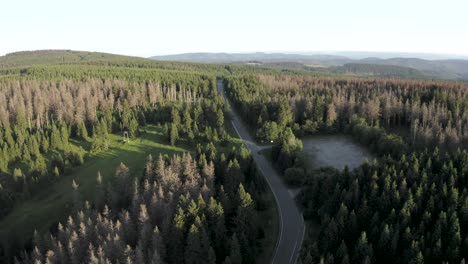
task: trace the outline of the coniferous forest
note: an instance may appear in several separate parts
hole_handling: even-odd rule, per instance
[[[298,263],[464,263],[468,258],[468,83],[451,81],[355,77],[296,70],[282,70],[252,66],[164,62],[121,56],[64,51],[65,55],[49,51],[8,55],[0,69],[0,263],[269,263],[278,237],[276,204],[265,178],[258,170],[252,154],[239,138],[232,122],[232,109],[239,115],[257,142],[272,148],[264,153],[288,186],[300,190],[296,198],[307,226]],[[302,142],[307,136],[344,134],[368,149],[374,157],[357,168],[340,170],[330,167],[311,167]],[[217,81],[222,82],[229,102],[219,93]]]
[[[112,67],[100,61],[95,63],[34,66],[4,69],[0,83],[0,220],[6,228],[0,227],[2,242],[0,249],[2,262],[37,263],[253,263],[263,250],[261,243],[265,230],[259,215],[272,205],[264,181],[257,173],[249,151],[233,137],[225,123],[226,106],[224,100],[216,91],[216,67],[171,63],[163,64],[144,61],[149,65],[143,67],[137,60],[114,62]],[[31,201],[43,196],[54,197],[54,193],[43,192],[64,182],[72,195],[50,199],[64,199],[64,204],[53,208],[62,210],[49,227],[37,222],[25,229],[40,228],[21,237],[5,226],[11,225],[9,218]],[[125,149],[125,145],[137,144],[147,138],[158,141],[162,151],[155,150],[156,157],[148,153],[136,167],[130,168],[124,163],[114,167],[105,164],[91,175],[81,175],[80,170],[115,149]]]
[[[275,142],[270,158],[291,185],[302,188],[297,200],[303,209],[304,218],[310,222],[301,253],[300,263],[465,263],[468,257],[468,86],[464,83],[433,81],[284,75],[273,74],[269,75],[246,75],[239,77],[226,78],[225,82],[231,99],[244,119],[257,133],[258,140]],[[343,172],[330,168],[310,169],[303,154],[301,138],[307,134],[345,133],[366,146],[375,154],[376,158],[351,171],[347,167]]]
[[[468,0],[324,1],[297,0],[287,1],[250,0],[156,1],[152,0],[4,1],[0,5],[0,196],[0,264],[467,264],[468,252]]]

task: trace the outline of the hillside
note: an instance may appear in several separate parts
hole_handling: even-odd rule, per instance
[[[415,58],[395,58],[387,59],[371,58],[367,58],[358,61],[355,63],[373,64],[390,65],[408,67],[412,68],[417,69],[426,74],[440,78],[453,79],[468,79],[468,60],[427,60]]]
[[[269,64],[275,68],[279,66],[289,64],[295,69],[302,68],[311,68],[307,66],[313,65],[313,68],[319,68],[315,66],[346,66],[343,69],[335,68],[333,70],[339,71],[351,68],[345,64],[353,64],[352,68],[356,70],[355,64],[378,65],[387,65],[392,66],[405,67],[405,73],[402,77],[407,76],[407,72],[412,77],[418,77],[422,74],[429,78],[463,80],[468,80],[468,60],[457,59],[431,60],[415,58],[390,58],[386,59],[371,57],[360,59],[355,59],[339,55],[313,54],[297,54],[275,53],[241,53],[237,54],[221,53],[188,53],[184,54],[151,57],[151,59],[159,60],[193,62],[216,63],[222,64],[229,63],[241,64],[254,61],[258,64]],[[375,68],[378,66],[373,66],[372,75],[394,76],[395,70],[402,73],[402,69],[392,68]],[[370,66],[365,66],[367,72]],[[388,70],[391,72],[388,73],[381,70]],[[320,67],[319,71],[326,71]],[[411,67],[413,70],[406,69]],[[412,76],[416,73],[418,75]]]
[[[24,51],[12,53],[0,57],[0,77],[8,76],[15,78],[15,76],[20,75],[32,78],[48,78],[52,77],[56,78],[69,77],[76,74],[74,72],[78,71],[89,75],[96,76],[100,73],[105,75],[123,73],[130,68],[144,75],[148,74],[153,70],[179,71],[205,74],[209,72],[217,75],[237,73],[252,72],[266,73],[267,72],[277,72],[277,70],[267,67],[257,67],[241,65],[232,65],[212,64],[197,62],[167,61],[162,61],[145,58],[97,52],[62,50],[38,50],[36,51]]]
[[[206,63],[230,63],[256,61],[266,63],[289,62],[293,62],[307,64],[341,65],[349,61],[349,58],[343,56],[327,55],[307,55],[297,54],[275,53],[269,53],[258,52],[254,53],[191,53],[149,57],[151,59],[169,61],[201,62]]]
[[[142,58],[96,52],[64,50],[39,50],[37,51],[23,51],[7,54],[4,56],[0,56],[0,68],[42,64],[72,63],[99,61],[113,61],[127,59],[137,59],[141,60]]]

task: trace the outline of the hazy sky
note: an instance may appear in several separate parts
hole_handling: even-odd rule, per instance
[[[385,51],[439,53],[468,55],[468,0],[458,0],[291,0],[278,1],[272,0],[150,0],[146,1],[136,0],[82,0],[78,1],[58,0],[3,0],[0,6],[0,55],[14,51],[42,49],[68,49],[106,52],[130,55],[145,56],[192,52],[301,51]]]

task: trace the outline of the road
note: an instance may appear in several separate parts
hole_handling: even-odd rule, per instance
[[[230,107],[232,114],[232,123],[236,131],[245,144],[251,151],[257,167],[264,176],[270,187],[274,195],[278,207],[280,222],[279,235],[272,261],[273,264],[293,264],[297,262],[304,235],[305,229],[303,217],[298,208],[291,194],[279,175],[274,169],[269,161],[264,156],[258,153],[263,148],[256,144],[249,132],[234,109]],[[217,80],[218,92],[224,96],[227,102],[229,102],[224,90],[222,80]]]

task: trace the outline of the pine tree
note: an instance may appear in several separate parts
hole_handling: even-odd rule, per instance
[[[53,173],[56,178],[57,178],[61,175],[60,174],[59,170],[57,166],[55,166],[54,169]]]
[[[195,224],[192,224],[191,228],[189,230],[185,252],[185,263],[188,264],[192,264],[205,263],[206,259],[205,260],[206,256],[202,256],[202,247],[200,243],[200,232],[198,228]]]
[[[104,207],[106,198],[104,184],[103,186],[102,177],[100,171],[98,171],[98,173],[96,181],[95,203],[95,206],[98,211],[100,211],[105,208]]]
[[[237,238],[236,234],[233,234],[233,235],[230,242],[230,255],[229,253],[230,262],[233,264],[241,264],[242,262],[242,258],[240,246]]]
[[[79,211],[82,207],[82,203],[81,196],[79,192],[79,183],[78,185],[74,179],[72,181],[73,197],[73,201],[75,212]]]
[[[87,141],[89,137],[87,129],[85,124],[82,120],[82,122],[78,123],[77,128],[77,136],[83,140]]]
[[[170,128],[170,132],[169,139],[171,145],[174,146],[176,143],[179,137],[178,129],[176,124],[172,123]]]
[[[355,251],[354,249],[353,263],[364,263],[367,257],[371,262],[373,258],[373,252],[372,247],[368,242],[366,232],[362,232],[361,235],[356,244]]]
[[[207,262],[205,263],[210,264],[216,264],[216,256],[214,251],[212,247],[209,248],[209,249]]]

